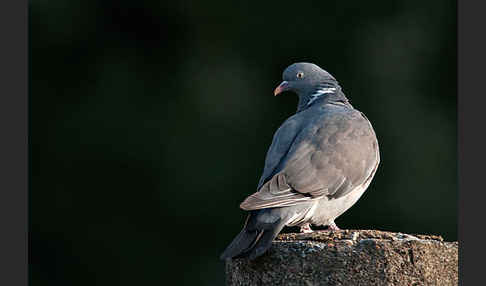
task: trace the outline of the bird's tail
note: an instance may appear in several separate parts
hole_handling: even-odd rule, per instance
[[[247,218],[247,219],[243,228],[221,255],[219,259],[224,260],[230,258],[238,258],[247,257],[250,259],[254,259],[262,254],[270,248],[273,240],[287,223],[278,216],[274,215],[266,209],[262,210],[251,211]]]

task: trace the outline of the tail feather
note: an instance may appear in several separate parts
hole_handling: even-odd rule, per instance
[[[255,242],[258,235],[258,231],[249,231],[244,227],[242,230],[234,239],[221,255],[220,258],[222,260],[235,257],[248,250]]]
[[[274,239],[282,229],[285,225],[281,223],[277,223],[274,227],[270,229],[264,230],[262,235],[260,235],[259,239],[256,241],[251,249],[249,249],[243,253],[238,257],[247,257],[251,260],[252,260],[260,256],[266,252],[271,246]]]
[[[234,239],[222,254],[219,259],[224,260],[230,258],[238,258],[247,257],[250,259],[254,259],[261,255],[270,248],[273,240],[286,224],[278,217],[269,216],[269,214],[264,210],[258,210],[250,213],[242,230]]]

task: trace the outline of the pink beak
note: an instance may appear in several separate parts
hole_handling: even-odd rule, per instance
[[[274,91],[274,96],[275,96],[289,89],[289,85],[287,81],[283,81]]]

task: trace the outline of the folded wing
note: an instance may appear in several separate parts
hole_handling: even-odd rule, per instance
[[[359,111],[348,108],[332,109],[316,114],[297,114],[287,120],[277,131],[267,154],[264,171],[258,187],[258,191],[245,199],[240,206],[243,210],[252,210],[273,207],[293,206],[299,203],[322,198],[334,199],[344,196],[360,185],[367,181],[376,169],[379,160],[377,140],[370,123]],[[304,127],[299,123],[304,121],[309,123]]]

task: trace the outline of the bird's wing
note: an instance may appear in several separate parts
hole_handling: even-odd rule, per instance
[[[273,177],[278,170],[278,166],[284,161],[288,152],[294,143],[302,129],[301,127],[303,122],[306,118],[298,113],[289,118],[278,128],[273,137],[272,143],[266,155],[264,169],[257,188],[258,190],[269,180]]]
[[[378,145],[375,134],[369,122],[359,111],[348,108],[330,106],[320,111],[316,114],[308,113],[303,115],[302,122],[307,122],[305,126],[298,124],[288,130],[294,131],[289,134],[285,133],[285,124],[277,131],[267,155],[264,173],[260,181],[259,190],[245,199],[240,206],[243,210],[249,210],[296,205],[301,202],[322,198],[326,196],[329,200],[342,197],[363,184],[373,176],[379,161]]]

